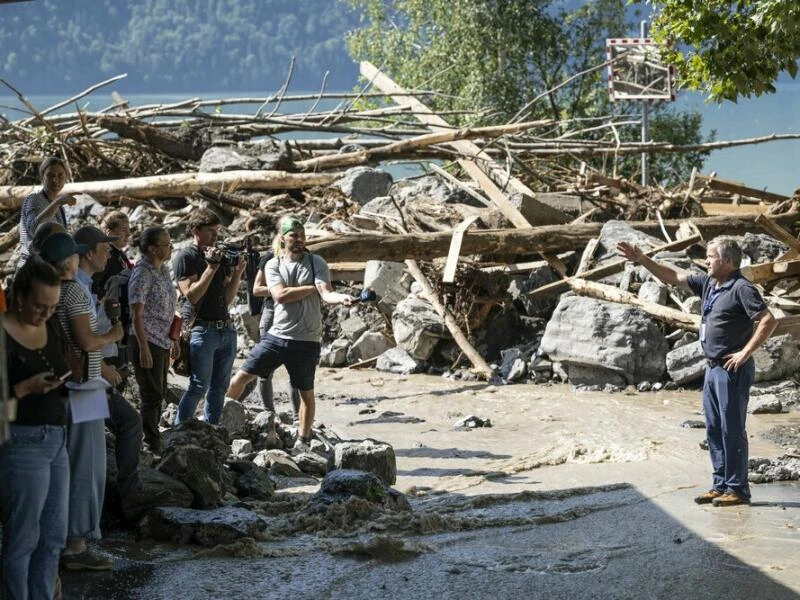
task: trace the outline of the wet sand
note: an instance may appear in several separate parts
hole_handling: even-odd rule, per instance
[[[261,558],[214,558],[191,556],[198,550],[135,542],[111,534],[102,545],[120,558],[113,574],[67,575],[65,598],[236,598],[271,597],[368,598],[800,598],[800,484],[790,483],[753,486],[753,506],[722,508],[696,506],[691,498],[710,487],[710,466],[707,453],[698,447],[705,431],[680,427],[686,419],[702,419],[698,391],[616,394],[573,392],[569,386],[492,386],[419,375],[400,376],[375,372],[321,369],[317,378],[317,419],[345,439],[374,438],[394,445],[399,476],[395,488],[410,495],[413,515],[380,514],[345,525],[349,513],[331,514],[327,523],[269,515],[271,537],[254,548]],[[778,424],[800,424],[799,413],[748,416],[751,456],[778,457],[784,450],[761,439],[760,433]],[[453,423],[471,414],[491,419],[494,427],[455,432]],[[301,498],[317,489],[312,486],[289,489]],[[285,390],[285,373],[276,373],[276,390]]]

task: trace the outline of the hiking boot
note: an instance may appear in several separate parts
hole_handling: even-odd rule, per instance
[[[153,490],[146,490],[142,487],[134,490],[125,495],[122,499],[122,507],[124,518],[130,520],[139,516],[147,510],[163,504],[169,499],[170,495],[168,491],[163,489]]]
[[[112,570],[113,566],[113,561],[109,558],[98,554],[88,547],[87,549],[80,553],[62,555],[60,561],[62,569],[73,571],[99,571]]]
[[[712,503],[715,499],[724,495],[723,492],[717,490],[711,489],[705,493],[694,498],[694,501],[698,504],[708,504]]]
[[[713,507],[721,507],[741,505],[750,505],[750,499],[742,497],[735,493],[727,492],[712,500]]]

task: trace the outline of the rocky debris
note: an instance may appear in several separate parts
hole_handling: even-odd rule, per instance
[[[261,450],[252,461],[257,466],[268,470],[273,474],[286,477],[304,477],[304,474],[296,462],[285,452],[281,450]]]
[[[800,370],[800,344],[791,336],[787,334],[770,338],[753,355],[756,368],[755,380],[759,382],[770,381],[792,377]]]
[[[221,460],[216,456],[212,450],[193,445],[171,447],[165,454],[158,466],[158,470],[176,479],[186,485],[192,493],[194,498],[192,506],[196,508],[209,508],[221,505],[225,496],[232,483],[230,476]]]
[[[761,434],[763,438],[787,449],[792,453],[800,453],[800,427],[795,425],[779,425]]]
[[[695,381],[704,377],[705,370],[708,365],[699,340],[676,348],[667,353],[666,358],[666,365],[667,371],[671,379],[676,383],[680,385]]]
[[[437,345],[442,340],[450,337],[442,319],[434,309],[431,304],[419,298],[409,297],[399,302],[392,316],[392,323],[395,342],[413,357],[420,360],[427,360],[432,356]]]
[[[393,180],[390,174],[381,170],[368,167],[355,167],[347,170],[343,178],[336,182],[336,183],[343,193],[360,204],[363,205],[377,197],[383,197],[388,195]]]
[[[266,470],[257,466],[254,462],[247,460],[238,460],[234,461],[228,461],[227,465],[234,474],[234,486],[236,490],[236,495],[242,499],[265,500],[270,498],[274,495],[275,489],[275,483],[271,478]]]
[[[665,361],[669,345],[654,320],[639,310],[623,305],[577,296],[563,296],[546,328],[541,343],[541,352],[551,360],[561,362],[567,369],[570,382],[576,385],[601,385],[607,383],[620,387],[646,380],[660,380],[665,372]]]
[[[404,495],[390,487],[374,474],[362,471],[349,469],[341,469],[332,471],[326,475],[321,484],[318,492],[314,494],[310,500],[310,506],[322,508],[330,504],[346,502],[353,498],[362,499],[386,508],[402,511],[411,511],[410,504]]]
[[[492,427],[492,423],[490,419],[484,419],[474,415],[470,415],[462,419],[461,419],[454,424],[454,430],[459,431],[468,431],[477,428]]]
[[[705,429],[706,426],[704,421],[694,419],[692,420],[687,420],[680,424],[682,428],[699,429]]]
[[[511,278],[508,291],[515,304],[527,315],[533,317],[550,317],[558,302],[558,295],[552,295],[541,298],[529,298],[528,293],[540,287],[560,279],[559,274],[544,261],[540,261],[526,276],[516,276]]]
[[[667,286],[656,281],[651,280],[643,283],[640,287],[638,293],[638,298],[643,301],[661,305],[665,305],[667,301],[669,291]]]
[[[344,367],[347,363],[348,351],[350,347],[350,342],[346,339],[337,339],[332,342],[322,347],[319,363],[320,366],[329,367]]]
[[[761,263],[775,261],[784,253],[788,250],[787,246],[768,235],[760,233],[756,234],[748,232],[738,240],[744,254],[750,259],[752,263]]]
[[[139,532],[142,537],[163,541],[185,544],[191,543],[209,547],[230,543],[241,538],[258,538],[266,529],[266,524],[257,514],[240,507],[226,506],[209,510],[198,510],[174,507],[161,507],[151,510],[140,523]]]
[[[388,349],[379,356],[376,365],[376,370],[406,375],[421,372],[424,368],[424,364],[410,355],[407,351],[400,347],[396,346]]]
[[[394,346],[394,340],[381,331],[365,331],[350,347],[347,353],[347,362],[351,364],[365,360],[378,357],[386,351]]]
[[[173,449],[188,446],[194,446],[211,451],[217,462],[223,462],[228,456],[230,452],[230,446],[226,430],[197,419],[191,419],[166,431],[163,436],[164,446],[164,457]]]
[[[368,260],[364,271],[364,288],[375,292],[378,298],[377,307],[383,315],[391,316],[399,302],[408,296],[410,285],[413,279],[406,271],[406,264],[399,262]]]
[[[244,156],[231,147],[227,146],[213,146],[207,150],[203,154],[198,167],[198,171],[209,173],[239,170],[254,170],[258,168],[258,160],[248,156]]]
[[[510,383],[521,381],[528,375],[528,364],[537,347],[536,343],[527,345],[514,347],[501,351],[501,363],[499,367],[500,376],[505,382]]]
[[[253,452],[253,446],[252,442],[248,439],[236,439],[231,442],[231,455],[238,458],[242,458],[245,457]]]
[[[762,394],[751,398],[750,397],[747,408],[747,412],[751,414],[777,414],[783,412],[783,406],[780,397],[774,394]]]
[[[794,481],[800,479],[800,456],[792,454],[793,455],[784,455],[773,459],[754,457],[749,458],[749,471],[748,480],[752,483],[769,483],[779,481]]]
[[[323,477],[329,472],[329,461],[327,457],[321,455],[316,452],[303,452],[293,458],[302,473],[318,477]]]
[[[227,398],[224,403],[220,423],[226,430],[229,436],[234,437],[241,437],[247,435],[248,425],[248,419],[247,410],[241,402]]]
[[[334,468],[364,471],[375,475],[387,485],[393,485],[396,481],[397,470],[394,449],[388,444],[370,439],[359,441],[346,441],[339,443],[335,446],[334,461]]]

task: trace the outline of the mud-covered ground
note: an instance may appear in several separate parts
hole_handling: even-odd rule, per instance
[[[701,419],[698,392],[620,393],[575,393],[567,386],[489,386],[418,375],[399,376],[359,370],[319,370],[317,419],[344,438],[372,438],[392,443],[398,459],[397,489],[409,495],[412,513],[385,512],[355,500],[315,515],[302,509],[314,486],[289,488],[258,508],[269,524],[264,539],[211,550],[141,542],[112,531],[101,546],[118,559],[112,573],[64,575],[65,598],[308,598],[566,598],[800,598],[800,484],[789,483],[754,486],[752,507],[720,508],[695,506],[691,498],[710,486],[708,454],[698,447],[705,432],[680,426],[684,421]],[[760,436],[774,425],[800,425],[800,413],[749,416],[751,456],[777,457],[785,450]],[[493,427],[456,432],[454,422],[471,415],[492,419]],[[276,375],[276,390],[285,389],[285,375]]]

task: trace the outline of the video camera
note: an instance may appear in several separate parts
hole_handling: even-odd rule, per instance
[[[219,261],[208,261],[211,262],[220,262],[222,266],[229,268],[235,267],[238,264],[242,251],[241,245],[227,242],[217,242],[214,247],[220,251],[221,256]]]

